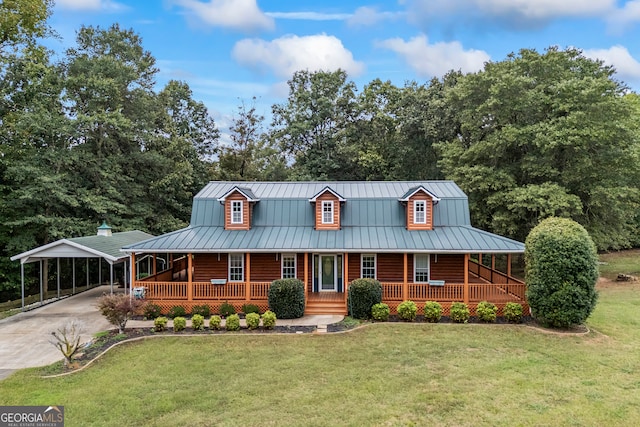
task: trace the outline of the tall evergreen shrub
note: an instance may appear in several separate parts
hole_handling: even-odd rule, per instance
[[[275,313],[278,319],[286,319],[299,318],[303,316],[305,308],[304,286],[303,282],[298,279],[293,278],[274,280],[269,289],[268,297],[269,309]]]
[[[358,319],[366,319],[371,317],[372,311],[372,307],[382,301],[382,286],[378,280],[366,278],[354,279],[349,285],[348,290],[348,311],[351,316]]]

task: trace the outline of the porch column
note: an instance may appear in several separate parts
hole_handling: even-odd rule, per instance
[[[343,284],[344,300],[345,304],[347,303],[348,279],[349,275],[347,274],[349,273],[348,266],[349,257],[347,252],[345,252],[344,254],[344,258],[343,279]]]
[[[405,301],[409,299],[408,284],[408,255],[405,251],[403,259],[403,300]]]
[[[57,269],[56,273],[57,281],[57,298],[60,298],[60,258],[56,258],[57,262],[57,266],[56,264]]]
[[[193,263],[192,258],[192,254],[188,252],[187,259],[187,279],[188,283],[187,290],[187,300],[192,302],[193,298],[193,291],[192,287],[193,283],[192,265]]]
[[[309,300],[308,299],[308,253],[304,253],[304,281],[305,301]]]
[[[464,291],[463,296],[465,305],[466,304],[468,304],[469,300],[469,254],[465,252],[464,257]]]
[[[492,254],[491,257],[491,266],[492,270],[495,270],[495,254]]]
[[[130,264],[130,279],[129,290],[130,300],[132,296],[132,289],[135,285],[136,275],[136,256],[134,252],[131,253]],[[125,287],[125,293],[126,291],[126,285]]]
[[[157,271],[157,257],[155,253],[154,253],[152,258],[153,262],[152,267],[152,275],[155,275]]]
[[[250,254],[248,251],[246,254],[246,261],[245,294],[245,299],[247,302],[250,301],[251,297],[251,277],[250,272],[251,274],[250,261]]]
[[[512,260],[510,252],[508,255],[507,253],[507,266],[506,273],[508,277],[511,277],[511,264]]]

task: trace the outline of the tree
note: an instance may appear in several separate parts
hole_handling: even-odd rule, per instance
[[[541,219],[551,216],[569,217],[585,225],[600,249],[630,246],[637,229],[635,213],[640,199],[635,178],[638,172],[638,139],[629,125],[633,118],[632,109],[624,100],[625,86],[613,79],[614,70],[599,61],[588,59],[578,50],[550,48],[543,54],[530,50],[521,50],[519,55],[512,54],[505,61],[486,64],[483,71],[458,77],[456,85],[447,90],[446,100],[458,123],[456,135],[437,146],[441,154],[440,165],[446,177],[455,181],[469,196],[473,221],[477,226],[521,240]]]
[[[53,4],[53,0],[3,0],[0,4],[0,58],[5,58],[20,49],[28,45],[34,45],[37,38],[53,34],[46,21],[52,12]]]
[[[141,308],[143,304],[141,300],[133,298],[129,295],[123,294],[106,294],[97,299],[97,307],[101,313],[110,323],[118,328],[119,334],[124,333],[124,330],[129,319]]]
[[[596,247],[586,230],[579,224],[569,219],[552,217],[544,220],[532,230],[526,240],[525,253],[527,293],[527,299],[532,311],[532,315],[544,325],[561,328],[583,323],[595,308],[597,297],[595,287],[598,277],[598,261]]]

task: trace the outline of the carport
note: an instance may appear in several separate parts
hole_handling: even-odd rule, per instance
[[[138,230],[112,233],[111,228],[104,222],[98,229],[97,235],[58,240],[12,257],[12,261],[21,260],[22,310],[25,306],[25,286],[24,265],[28,263],[39,262],[40,298],[42,303],[43,297],[43,285],[44,279],[43,260],[56,259],[58,296],[60,296],[60,259],[69,258],[85,258],[88,264],[90,258],[98,258],[100,265],[103,259],[109,264],[110,275],[109,280],[111,290],[113,294],[114,274],[114,265],[125,262],[125,271],[130,271],[129,260],[129,255],[119,251],[122,247],[137,243],[155,236]],[[76,274],[74,261],[72,277],[73,289],[72,293],[75,293]],[[102,268],[99,268],[99,282],[102,283]],[[89,272],[87,268],[87,286],[89,281]]]

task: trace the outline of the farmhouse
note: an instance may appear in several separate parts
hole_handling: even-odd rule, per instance
[[[305,283],[306,314],[347,314],[347,290],[350,282],[357,278],[375,278],[383,284],[383,300],[394,312],[399,303],[410,299],[417,303],[433,300],[441,303],[446,314],[451,303],[457,301],[467,302],[472,310],[478,302],[485,300],[495,303],[500,309],[510,300],[525,304],[525,284],[511,276],[511,255],[525,252],[522,243],[471,227],[467,195],[452,181],[413,181],[409,182],[211,182],[195,196],[190,225],[183,229],[127,246],[122,250],[131,256],[130,265],[136,266],[136,257],[145,256],[163,259],[166,269],[153,268],[145,278],[132,270],[133,288],[166,310],[178,304],[188,309],[197,305],[209,305],[215,312],[223,302],[230,302],[239,310],[243,304],[252,303],[266,311],[269,286],[274,279],[297,278]],[[495,266],[497,257],[505,267],[500,270]]]

